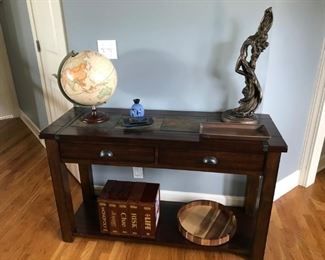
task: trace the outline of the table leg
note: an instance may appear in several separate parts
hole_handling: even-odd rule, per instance
[[[62,237],[63,241],[68,242],[73,242],[73,232],[75,229],[74,215],[72,202],[71,195],[66,167],[60,160],[59,146],[56,140],[46,140],[46,147],[49,166],[51,174],[53,187],[56,203],[60,224]]]
[[[252,259],[263,260],[264,254],[267,238],[269,223],[270,220],[273,201],[274,192],[276,184],[278,170],[280,159],[281,153],[269,152],[267,156],[266,161],[260,199],[259,207],[257,212],[256,221],[256,226],[252,250]]]
[[[93,177],[91,164],[89,164],[79,163],[79,169],[81,184],[83,198],[84,202],[88,202],[93,200],[95,198],[93,181]]]
[[[258,206],[259,198],[258,200],[259,195],[260,185],[262,178],[262,176],[247,176],[246,190],[245,203],[245,210],[246,214],[253,215],[255,214]]]

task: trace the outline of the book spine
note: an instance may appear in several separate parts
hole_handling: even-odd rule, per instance
[[[118,203],[118,211],[120,227],[119,233],[122,235],[128,235],[129,233],[129,223],[128,219],[129,219],[128,213],[127,204],[123,203]]]
[[[98,208],[98,212],[100,227],[100,232],[105,233],[109,233],[109,223],[108,210],[107,203],[106,201],[98,200],[97,204]]]
[[[128,205],[129,211],[129,224],[130,230],[129,234],[132,236],[140,236],[141,230],[141,223],[139,213],[140,215],[139,206],[137,203],[131,203]]]
[[[154,211],[155,217],[155,224],[156,228],[158,226],[158,222],[160,217],[160,190],[159,188],[156,196],[155,207],[155,213]]]
[[[120,230],[119,225],[118,208],[116,203],[109,201],[108,203],[108,207],[109,225],[109,233],[115,235],[119,234],[120,233],[119,230]]]
[[[155,211],[155,207],[154,205],[144,204],[146,205],[142,205],[142,231],[141,233],[142,237],[149,238],[155,238],[156,226]]]

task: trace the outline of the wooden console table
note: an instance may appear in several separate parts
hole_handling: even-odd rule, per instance
[[[281,153],[287,151],[287,146],[269,115],[258,115],[259,123],[264,125],[272,137],[267,141],[255,142],[247,140],[224,140],[218,139],[208,140],[199,138],[199,123],[204,122],[213,122],[220,121],[220,113],[161,111],[146,111],[147,115],[153,117],[155,122],[152,126],[141,129],[124,129],[120,124],[122,116],[128,116],[128,110],[118,109],[101,109],[110,115],[110,121],[96,125],[87,125],[81,122],[79,118],[88,110],[84,108],[73,108],[41,132],[40,138],[45,139],[49,164],[61,229],[62,239],[67,242],[72,242],[75,235],[88,237],[186,247],[205,250],[225,251],[243,255],[250,259],[263,259],[278,169]],[[231,207],[237,216],[238,224],[236,234],[229,243],[216,247],[204,247],[191,243],[182,237],[177,228],[176,214],[182,203],[161,201],[161,216],[155,240],[111,236],[100,233],[96,207],[91,166],[93,164],[193,170],[247,175],[246,195],[244,207]],[[64,163],[79,163],[83,201],[79,209],[74,213],[68,181],[67,170]],[[204,158],[211,156],[218,158],[218,164],[209,164]]]

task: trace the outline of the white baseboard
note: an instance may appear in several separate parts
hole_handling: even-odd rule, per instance
[[[161,190],[161,199],[169,201],[177,201],[186,202],[199,199],[204,199],[216,201],[224,205],[229,206],[244,206],[244,196],[231,196],[212,194],[201,193],[183,192],[165,190]],[[300,171],[298,170],[283,179],[277,182],[274,197],[274,201],[276,200],[298,186],[299,178]]]
[[[321,170],[325,169],[325,154],[322,154],[320,158],[319,165],[318,163],[318,168],[317,172],[321,171]]]
[[[19,116],[21,119],[25,124],[31,131],[36,137],[45,148],[45,143],[43,139],[42,141],[39,137],[40,130],[32,121],[21,109],[19,112]]]
[[[161,200],[168,201],[188,202],[190,201],[202,199],[215,201],[224,205],[229,206],[244,206],[244,196],[229,196],[217,194],[200,193],[188,192],[175,191],[165,190],[160,190]],[[281,180],[277,182],[274,197],[274,201],[287,193],[297,186],[298,186],[299,176],[299,170],[293,173]],[[94,185],[95,190],[97,194],[100,192],[103,186]]]
[[[293,173],[289,175],[277,182],[275,192],[273,201],[275,201],[299,185],[299,183],[300,171],[298,170]]]
[[[165,190],[161,190],[160,193],[160,199],[164,201],[186,202],[192,201],[195,200],[212,200],[227,206],[243,206],[244,204],[244,197],[238,196],[229,196],[213,194],[199,193],[187,192],[175,191]],[[95,185],[95,193],[98,193],[97,194],[102,190],[103,186],[101,186]]]
[[[162,190],[161,193],[161,200],[186,202],[199,199],[203,199],[216,201],[224,205],[229,206],[244,206],[244,196],[230,196],[214,194],[199,193],[185,192],[172,191],[166,190]],[[299,170],[298,170],[283,179],[277,182],[274,197],[274,201],[276,200],[298,186],[299,178]]]
[[[215,201],[224,205],[229,206],[243,206],[244,204],[244,197],[240,196],[230,196],[214,194],[200,193],[187,192],[173,191],[165,190],[161,190],[161,200],[170,201],[188,202],[190,201],[202,199]]]
[[[1,115],[0,120],[11,119],[16,117],[13,115],[8,115],[4,116],[2,116]]]

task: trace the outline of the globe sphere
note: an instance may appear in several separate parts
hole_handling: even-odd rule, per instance
[[[76,53],[72,52],[64,58],[60,66],[58,74],[58,82],[63,95],[72,102],[79,105],[90,106],[95,106],[103,104],[112,96],[115,91],[117,83],[117,78],[116,71],[111,61],[101,54],[94,51],[84,51]]]

